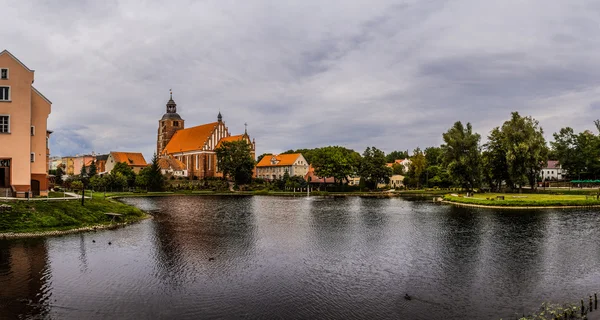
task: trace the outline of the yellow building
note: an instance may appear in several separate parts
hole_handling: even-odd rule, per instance
[[[106,161],[106,172],[111,172],[117,163],[126,163],[137,175],[144,168],[148,166],[148,165],[142,153],[126,152],[110,152]]]
[[[256,177],[259,178],[269,180],[282,179],[286,171],[288,172],[289,176],[298,176],[305,177],[309,171],[309,165],[301,153],[295,153],[293,154],[265,155],[256,166]]]
[[[46,195],[48,191],[48,142],[50,131],[47,130],[47,119],[51,111],[51,102],[32,86],[34,79],[34,71],[30,69],[9,52],[5,50],[0,53],[0,194],[4,195],[9,193],[17,197],[23,197],[35,195]]]

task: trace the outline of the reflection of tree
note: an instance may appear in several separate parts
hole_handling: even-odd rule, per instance
[[[7,318],[43,318],[48,315],[49,309],[46,292],[45,292],[47,272],[47,251],[43,239],[35,239],[23,241],[0,241],[0,310],[2,310],[2,316],[7,316]]]
[[[207,268],[206,263],[217,264],[222,263],[235,264],[238,259],[243,259],[251,249],[254,244],[254,211],[252,207],[252,197],[171,197],[153,199],[160,208],[155,214],[154,223],[155,236],[154,241],[157,247],[157,256],[158,268],[162,277],[175,285],[180,284],[189,277],[196,277],[195,272]],[[209,263],[209,258],[216,260]]]

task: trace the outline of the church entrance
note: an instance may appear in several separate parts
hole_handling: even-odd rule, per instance
[[[0,159],[0,188],[9,188],[10,186],[10,159]]]

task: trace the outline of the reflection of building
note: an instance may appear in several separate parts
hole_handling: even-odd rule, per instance
[[[299,176],[303,177],[307,175],[309,166],[305,158],[299,153],[292,154],[265,155],[256,166],[256,177],[269,180],[282,179],[286,171],[288,172],[289,176]]]
[[[125,152],[110,152],[106,161],[106,172],[110,172],[114,167],[117,163],[124,163],[128,165],[136,174],[140,172],[143,168],[149,166],[141,153]]]
[[[157,141],[157,154],[163,157],[174,157],[185,165],[188,176],[200,178],[221,176],[217,170],[217,165],[215,149],[224,141],[237,141],[244,140],[249,144],[253,160],[255,156],[255,142],[251,140],[247,132],[241,135],[231,136],[223,120],[220,111],[217,118],[217,122],[191,127],[186,129],[184,125],[184,121],[177,112],[176,105],[171,96],[166,106],[166,112],[159,121]]]
[[[48,144],[49,132],[47,128],[47,119],[51,111],[51,102],[32,86],[34,79],[34,71],[27,67],[9,52],[5,50],[0,53],[0,187],[1,191],[8,191],[19,198],[28,195],[46,195],[48,191],[48,177],[47,173],[48,161]]]
[[[47,266],[47,253],[43,239],[24,242],[18,242],[12,241],[0,243],[0,275],[2,275],[2,286],[0,290],[0,307],[4,304],[0,318],[6,317],[8,319],[29,318],[31,317],[36,318],[45,313],[42,309],[47,308],[47,304],[44,302],[47,297],[42,295],[44,286],[46,288],[45,278],[45,273]],[[27,300],[30,303],[22,303]]]

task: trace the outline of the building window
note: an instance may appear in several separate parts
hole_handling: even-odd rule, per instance
[[[2,87],[0,87],[0,101],[10,101],[10,87],[4,86]]]
[[[32,152],[30,155],[30,160],[31,162],[35,162],[35,153]]]
[[[173,121],[173,126],[178,127],[176,126],[180,126],[179,125],[178,121]]]
[[[7,78],[8,80],[9,73],[7,68],[4,68],[0,69],[0,79],[6,80]]]
[[[0,133],[10,133],[10,116],[6,115],[0,115]]]
[[[200,155],[196,154],[195,161],[195,167],[197,171],[199,168],[199,156]]]
[[[30,129],[31,136],[34,136],[35,134],[35,126],[31,126],[31,131]]]

